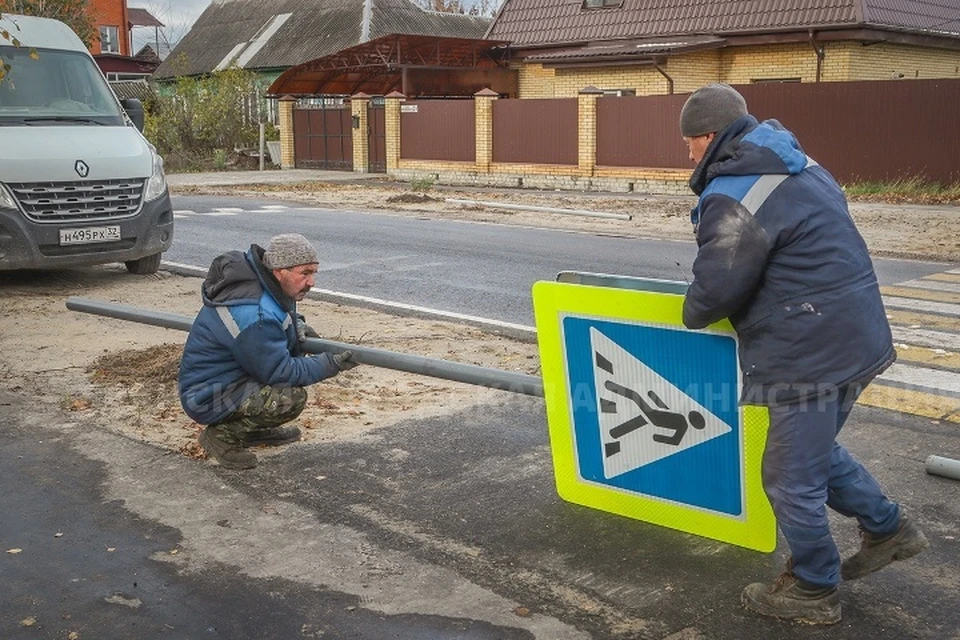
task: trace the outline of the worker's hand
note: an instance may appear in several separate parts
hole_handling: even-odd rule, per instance
[[[301,342],[307,338],[319,338],[320,336],[315,330],[306,323],[305,318],[299,314],[297,316],[298,321],[297,324],[297,336],[299,341]]]
[[[353,360],[353,352],[350,350],[345,350],[340,353],[334,355],[333,360],[336,366],[342,371],[351,369],[358,365],[359,363]]]

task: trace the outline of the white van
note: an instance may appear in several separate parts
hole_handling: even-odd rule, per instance
[[[10,65],[7,75],[0,80],[0,270],[55,268],[123,262],[131,273],[148,274],[157,271],[162,253],[172,245],[174,219],[161,159],[141,133],[144,113],[138,100],[119,102],[81,40],[67,25],[56,20],[3,13],[0,17],[0,32],[7,31],[11,39],[0,38],[0,66]]]

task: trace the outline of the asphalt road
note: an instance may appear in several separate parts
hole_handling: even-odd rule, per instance
[[[296,232],[304,234],[316,245],[322,259],[316,287],[525,325],[533,325],[530,288],[537,280],[553,280],[559,271],[572,270],[684,281],[697,251],[694,242],[646,240],[489,224],[316,209],[287,208],[271,213],[251,213],[272,206],[292,207],[296,205],[263,199],[227,198],[210,196],[175,196],[174,208],[197,212],[177,219],[174,245],[164,256],[164,260],[206,268],[214,257],[225,250],[246,249],[251,242],[265,244],[275,233]],[[875,266],[882,284],[891,284],[944,270],[944,264],[904,260],[876,259]]]

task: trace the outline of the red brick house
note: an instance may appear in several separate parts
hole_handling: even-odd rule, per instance
[[[89,12],[100,39],[91,43],[90,48],[92,54],[117,54],[123,56],[131,56],[128,9],[126,0],[88,0]]]

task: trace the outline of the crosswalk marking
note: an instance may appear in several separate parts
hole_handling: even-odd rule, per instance
[[[904,413],[920,416],[935,420],[954,422],[960,424],[960,399],[907,389],[884,385],[876,383],[867,388],[858,400],[859,404]]]
[[[942,273],[934,274],[924,276],[923,280],[930,280],[951,283],[960,283],[960,274],[955,274],[947,272]]]
[[[960,281],[956,282],[929,280],[923,278],[899,283],[899,286],[903,286],[928,290],[938,291],[942,291],[960,294]]]
[[[931,313],[918,312],[887,308],[887,316],[889,321],[892,325],[911,328],[918,328],[937,329],[950,331],[952,330],[956,331],[960,325],[960,320],[956,317]]]
[[[898,358],[896,362],[925,366],[935,369],[943,369],[960,371],[960,353],[948,351],[942,348],[932,348],[903,343],[897,343]]]
[[[897,362],[881,375],[863,394],[859,400],[861,404],[953,423],[960,424],[960,268],[881,288],[898,354]]]
[[[895,342],[931,348],[939,348],[950,351],[960,351],[960,334],[913,327],[903,327],[892,325],[891,327]]]
[[[883,379],[889,382],[894,382],[902,384],[909,388],[924,388],[937,390],[960,395],[960,373],[899,364],[893,364],[883,375]]]
[[[895,286],[888,286],[886,287],[881,287],[881,293],[885,296],[891,296],[945,303],[960,304],[960,293],[955,293],[944,291],[930,291],[913,287]]]
[[[928,312],[942,314],[952,316],[960,316],[960,305],[943,302],[938,302],[891,296],[884,296],[883,301],[886,307]]]

